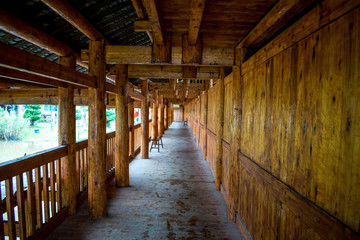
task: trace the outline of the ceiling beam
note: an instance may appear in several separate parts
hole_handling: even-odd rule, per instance
[[[142,78],[146,77],[150,78],[169,79],[174,79],[176,82],[176,79],[180,79],[184,78],[183,67],[181,66],[175,66],[167,65],[163,66],[157,65],[139,65],[133,64],[135,65],[128,65],[128,74],[129,78]],[[196,76],[193,78],[188,79],[217,79],[219,76],[219,67],[196,67]],[[110,70],[110,75],[114,75],[115,73],[113,66]]]
[[[25,40],[35,45],[45,49],[58,55],[59,56],[65,56],[72,55],[76,57],[78,64],[84,67],[88,68],[88,65],[85,63],[80,61],[80,54],[65,44],[56,39],[44,32],[32,26],[26,22],[7,12],[0,8],[0,29]]]
[[[23,81],[31,83],[35,83],[42,84],[37,87],[47,86],[56,87],[61,87],[65,88],[67,87],[67,83],[62,82],[58,81],[53,81],[55,80],[44,76],[41,76],[22,71],[14,69],[4,67],[0,66],[0,76],[3,77],[16,80]]]
[[[300,14],[303,10],[311,5],[311,4],[317,0],[279,0],[274,6],[257,24],[241,42],[237,46],[237,48],[251,48],[258,47],[267,40],[271,37],[283,27],[287,24],[295,17]]]
[[[205,5],[205,0],[192,0],[191,3],[191,7],[189,27],[188,38],[188,43],[191,45],[195,45],[197,42],[198,37],[201,23],[204,9]]]
[[[144,0],[144,6],[146,10],[149,20],[152,26],[152,30],[156,44],[160,45],[164,45],[164,31],[163,22],[159,6],[158,0]]]
[[[81,14],[66,0],[43,0],[41,1],[58,14],[72,25],[90,39],[93,40],[98,40],[103,39],[105,40],[107,45],[110,45],[111,43]]]
[[[42,89],[33,89],[30,91],[26,89],[0,89],[0,105],[25,104],[47,104],[54,105],[58,103],[58,90],[54,88],[48,89],[49,88],[46,88]]]
[[[142,0],[132,0],[132,3],[136,11],[137,15],[140,20],[144,20],[145,19],[147,15],[146,16],[146,11],[142,2]],[[150,28],[144,31],[147,33],[147,34],[151,42],[153,42],[153,37],[152,28],[150,25]],[[136,32],[135,28],[136,22],[134,22],[134,29]],[[150,23],[148,20],[147,22],[150,24]]]
[[[96,88],[96,81],[94,77],[81,73],[69,67],[63,66],[54,62],[45,59],[41,57],[16,48],[11,46],[0,44],[0,67],[14,69],[18,71],[23,71],[30,74],[37,75],[53,79],[53,81],[58,81],[68,83],[79,86]],[[32,79],[36,82],[36,79]]]
[[[106,46],[106,62],[109,64],[149,64],[166,65],[173,64],[171,65],[205,66],[217,66],[221,67],[228,66],[233,66],[234,62],[234,48],[218,48],[208,47],[198,48],[199,52],[198,53],[196,61],[191,61],[194,59],[184,59],[182,52],[183,52],[183,47],[172,47],[171,51],[171,59],[170,63],[152,63],[152,54],[153,54],[151,46],[122,46],[112,45],[110,46]],[[81,60],[88,63],[89,52],[87,49],[81,50]],[[185,57],[188,55],[184,55]]]

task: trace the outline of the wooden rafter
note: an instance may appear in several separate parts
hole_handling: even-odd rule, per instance
[[[164,31],[163,22],[158,2],[157,0],[144,0],[144,6],[146,10],[149,20],[152,26],[153,33],[155,41],[158,45],[164,45]]]
[[[96,82],[94,78],[88,75],[78,72],[72,68],[66,67],[48,60],[44,59],[40,57],[18,49],[14,47],[3,45],[5,44],[0,44],[0,52],[3,52],[0,55],[0,67],[14,69],[18,71],[23,71],[30,74],[37,75],[53,79],[53,81],[58,81],[68,83],[79,86],[96,88]],[[37,79],[32,79],[35,81]]]
[[[65,0],[42,0],[43,4],[44,3],[50,8],[58,14],[81,32],[92,40],[96,40],[103,39],[107,42],[105,43],[109,45],[111,44],[93,25],[81,14],[67,1]]]
[[[205,5],[205,0],[192,0],[190,8],[191,6],[189,29],[188,36],[188,40],[189,44],[194,45],[197,43],[201,22]]]
[[[31,43],[54,53],[60,56],[64,56],[71,55],[75,56],[79,65],[86,67],[88,67],[86,63],[80,61],[80,54],[65,44],[56,39],[52,37],[46,33],[32,26],[26,22],[11,14],[1,9],[0,10],[0,29],[25,40]]]
[[[312,4],[316,0],[280,0],[257,24],[243,40],[238,44],[237,48],[250,48],[259,46],[260,44],[264,42],[272,36],[284,26],[293,18],[303,11],[306,8]]]

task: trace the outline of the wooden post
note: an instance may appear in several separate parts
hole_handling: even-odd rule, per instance
[[[165,99],[164,106],[164,130],[167,130],[168,128],[168,106],[166,101]]]
[[[117,187],[125,187],[129,186],[129,137],[128,114],[128,107],[127,103],[128,99],[128,69],[127,65],[116,64],[116,86],[119,90],[119,94],[116,94],[116,116],[115,153],[115,181]]]
[[[148,96],[148,80],[146,80],[148,79],[142,80],[142,94],[145,98],[145,101],[142,101],[141,106],[141,135],[142,133],[141,142],[141,158],[144,159],[148,159],[149,157],[149,119],[148,114],[149,116]]]
[[[242,93],[241,84],[242,79],[241,72],[241,65],[245,58],[246,52],[245,48],[236,49],[235,66],[233,68],[232,97],[233,95],[232,104],[233,108],[232,115],[233,120],[231,125],[232,133],[230,143],[231,149],[231,157],[230,168],[229,181],[230,181],[228,194],[229,196],[228,219],[232,221],[236,221],[236,212],[238,204],[239,199],[239,195],[238,191],[239,187],[239,158],[240,140],[241,118],[242,111],[241,94]]]
[[[210,82],[208,81],[207,80],[205,84],[204,101],[204,129],[205,133],[204,137],[203,156],[203,160],[206,160],[207,156],[207,125],[208,107],[208,90]]]
[[[218,100],[217,105],[216,126],[216,169],[215,188],[220,191],[220,187],[222,178],[222,152],[223,154],[222,147],[223,130],[224,120],[224,76],[225,78],[224,68],[220,68],[220,77],[217,82],[218,86],[219,84],[218,91]]]
[[[135,143],[134,126],[134,101],[135,100],[131,99],[128,105],[129,119],[130,132],[129,141],[129,153],[132,158],[134,158],[134,154],[135,146],[134,148]]]
[[[160,96],[159,107],[159,122],[158,127],[159,125],[158,130],[159,128],[158,132],[158,136],[161,137],[163,135],[164,131],[164,104],[163,95]]]
[[[61,193],[63,205],[68,208],[68,215],[76,215],[76,198],[79,191],[79,184],[77,183],[76,172],[75,156],[76,130],[75,107],[73,99],[73,89],[72,85],[68,84],[67,88],[58,87],[58,92],[59,99],[58,106],[59,110],[58,121],[58,141],[59,145],[68,145],[68,156],[63,158],[61,162],[62,173],[61,176],[61,180],[63,188]],[[59,64],[69,67],[76,68],[76,61],[75,57],[71,55],[67,57],[59,57]],[[61,209],[64,206],[60,206]]]
[[[152,139],[157,139],[158,135],[159,137],[158,130],[158,90],[155,90],[154,97],[156,102],[152,104]]]
[[[105,73],[106,68],[105,61],[105,48],[103,40],[96,41],[90,40],[89,43],[89,74],[96,77],[97,81],[97,88],[89,88],[89,118],[88,155],[89,159],[88,180],[88,190],[89,212],[91,217],[103,217],[106,215],[107,193],[106,182],[107,178],[106,169],[106,119],[105,96],[105,80],[106,78]]]

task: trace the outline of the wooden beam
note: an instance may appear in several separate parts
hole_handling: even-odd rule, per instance
[[[117,187],[125,187],[129,186],[129,137],[128,114],[128,84],[127,65],[116,64],[116,87],[120,90],[118,95],[116,93],[116,122],[115,145],[115,182]]]
[[[205,5],[205,0],[192,0],[191,3],[190,20],[189,24],[188,41],[190,45],[195,45],[197,42],[198,37],[202,18]]]
[[[161,66],[157,65],[128,65],[128,72],[129,78],[140,78],[147,77],[152,78],[175,79],[180,79],[184,77],[183,69],[182,66],[169,66],[165,65]],[[187,78],[192,79],[217,79],[219,76],[219,67],[207,67],[201,66],[203,67],[195,67],[196,73],[195,78],[190,78],[188,74]],[[110,74],[114,75],[116,73],[113,66],[110,70]]]
[[[0,89],[0,105],[23,104],[43,104],[56,105],[58,102],[58,96],[57,89],[52,88],[50,89],[44,88],[46,89],[32,89],[31,91],[24,89]]]
[[[169,89],[174,90],[176,90],[176,85],[177,79],[169,79]]]
[[[80,190],[76,178],[75,148],[76,140],[76,129],[75,116],[74,93],[73,86],[69,84],[66,88],[60,87],[58,89],[59,102],[58,103],[58,130],[59,134],[58,137],[58,141],[59,145],[68,145],[68,155],[62,159],[61,164],[62,173],[61,176],[63,184],[62,193],[64,206],[69,207],[68,214],[71,215],[76,215],[76,206],[77,194]],[[59,64],[76,70],[76,60],[74,56],[67,57],[59,57]]]
[[[158,0],[145,0],[143,1],[150,23],[151,23],[155,42],[160,45],[164,45],[164,31],[163,22],[159,6]]]
[[[134,31],[137,32],[148,32],[152,31],[152,26],[149,20],[138,20],[140,21],[135,21],[134,24]]]
[[[203,47],[202,48],[198,40],[198,45],[190,45],[185,42],[185,50],[181,47],[171,47],[171,62],[167,63],[162,62],[152,63],[152,46],[120,46],[116,45],[106,46],[106,62],[109,64],[147,64],[166,65],[170,64],[174,65],[197,66],[218,66],[220,67],[233,66],[234,62],[234,48],[225,48]],[[88,50],[86,49],[81,50],[81,61],[88,62]]]
[[[53,88],[50,86],[34,83],[28,82],[27,81],[15,80],[14,79],[2,76],[0,76],[0,89],[30,89],[49,88]]]
[[[171,34],[165,34],[164,39],[164,44],[159,44],[156,42],[156,38],[152,46],[152,55],[151,62],[154,63],[171,63]]]
[[[42,86],[63,87],[67,87],[67,83],[56,81],[55,80],[50,78],[37,75],[26,72],[13,69],[0,66],[0,76],[3,77],[21,81],[32,83],[38,83],[42,85]]]
[[[142,79],[141,87],[142,91],[141,91],[146,101],[142,101],[141,110],[141,158],[144,159],[148,159],[149,157],[149,116],[148,118],[149,113],[148,98],[148,80],[146,79]]]
[[[89,212],[91,217],[103,217],[106,215],[107,195],[107,187],[106,183],[107,179],[106,168],[106,124],[105,99],[105,85],[106,77],[105,50],[103,41],[94,41],[90,40],[89,45],[90,52],[89,57],[89,74],[95,77],[97,82],[97,88],[89,88],[89,120],[88,153],[89,158],[88,175],[88,188]]]
[[[91,40],[98,40],[103,39],[107,42],[105,43],[109,45],[111,44],[91,23],[81,14],[66,0],[43,0],[41,1],[45,4],[64,19],[67,21]]]
[[[274,6],[257,24],[242,41],[238,44],[237,48],[252,48],[257,47],[263,43],[277,32],[305,9],[311,5],[316,0],[279,0]]]
[[[164,131],[164,99],[162,94],[159,98],[158,113],[159,111],[158,124],[158,136],[159,138],[163,135]]]
[[[186,34],[184,34],[182,38],[182,63],[185,64],[196,64],[201,63],[202,59],[202,42],[200,38],[198,40],[195,45],[190,44],[188,40],[188,35]]]
[[[45,49],[56,54],[60,56],[65,56],[72,55],[76,57],[78,64],[82,66],[87,67],[87,65],[80,61],[80,54],[65,44],[56,39],[44,32],[32,26],[26,22],[11,14],[7,12],[0,8],[0,29],[25,40],[35,45]]]
[[[146,17],[146,12],[143,5],[141,0],[131,0],[134,7],[136,11],[137,15],[139,19],[145,19]]]
[[[27,52],[13,47],[2,44],[0,44],[0,52],[3,54],[0,54],[0,67],[8,68],[26,72],[27,73],[41,76],[50,78],[55,81],[59,81],[69,83],[75,85],[87,87],[96,87],[96,82],[95,78],[85,74],[78,72],[74,69],[64,66]]]

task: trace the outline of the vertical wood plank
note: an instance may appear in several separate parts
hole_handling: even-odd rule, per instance
[[[135,137],[134,120],[134,101],[135,100],[131,99],[128,105],[129,119],[130,132],[129,141],[129,153],[132,158],[134,157],[135,145]]]
[[[40,167],[36,167],[38,168],[35,168],[35,192],[36,200],[35,198],[36,204],[36,215],[37,225],[37,229],[40,229],[43,223],[42,216],[42,210],[43,212],[42,205],[42,200],[41,193],[42,195],[41,186]]]
[[[51,193],[50,191],[51,197],[51,217],[54,217],[56,214],[56,199],[55,180],[55,170],[54,163],[53,161],[49,163],[50,167],[50,185]]]
[[[223,135],[224,117],[224,81],[225,73],[223,68],[221,68],[220,71],[220,77],[217,82],[218,88],[218,99],[217,106],[216,127],[216,169],[215,184],[215,188],[220,191],[220,186],[222,178],[222,139]]]
[[[19,235],[20,239],[25,239],[26,237],[26,228],[25,209],[25,200],[24,193],[23,178],[23,174],[16,176],[16,194],[18,210],[18,215],[19,231]]]
[[[63,206],[61,192],[62,194],[62,186],[61,181],[62,177],[61,170],[61,160],[60,158],[56,160],[56,177],[57,197],[57,203],[58,211],[60,211],[61,210]]]
[[[7,220],[8,230],[8,236],[10,240],[14,240],[16,239],[16,235],[15,220],[14,209],[12,205],[13,193],[13,184],[12,177],[11,179],[7,179],[5,180],[6,196],[6,208],[7,216],[8,222]]]
[[[4,227],[3,214],[1,214],[0,217],[0,239],[3,240],[5,236]],[[0,199],[2,199],[2,194],[0,190]],[[0,183],[1,185],[1,181]]]
[[[46,164],[42,166],[42,170],[43,175],[42,179],[43,187],[43,195],[44,213],[45,223],[47,223],[48,222],[50,218],[49,201],[49,197],[48,180],[48,164]]]
[[[31,170],[26,173],[27,175],[27,210],[26,214],[27,220],[28,236],[30,236],[34,235],[36,228],[36,213],[35,196],[34,189],[33,174],[33,170]]]

